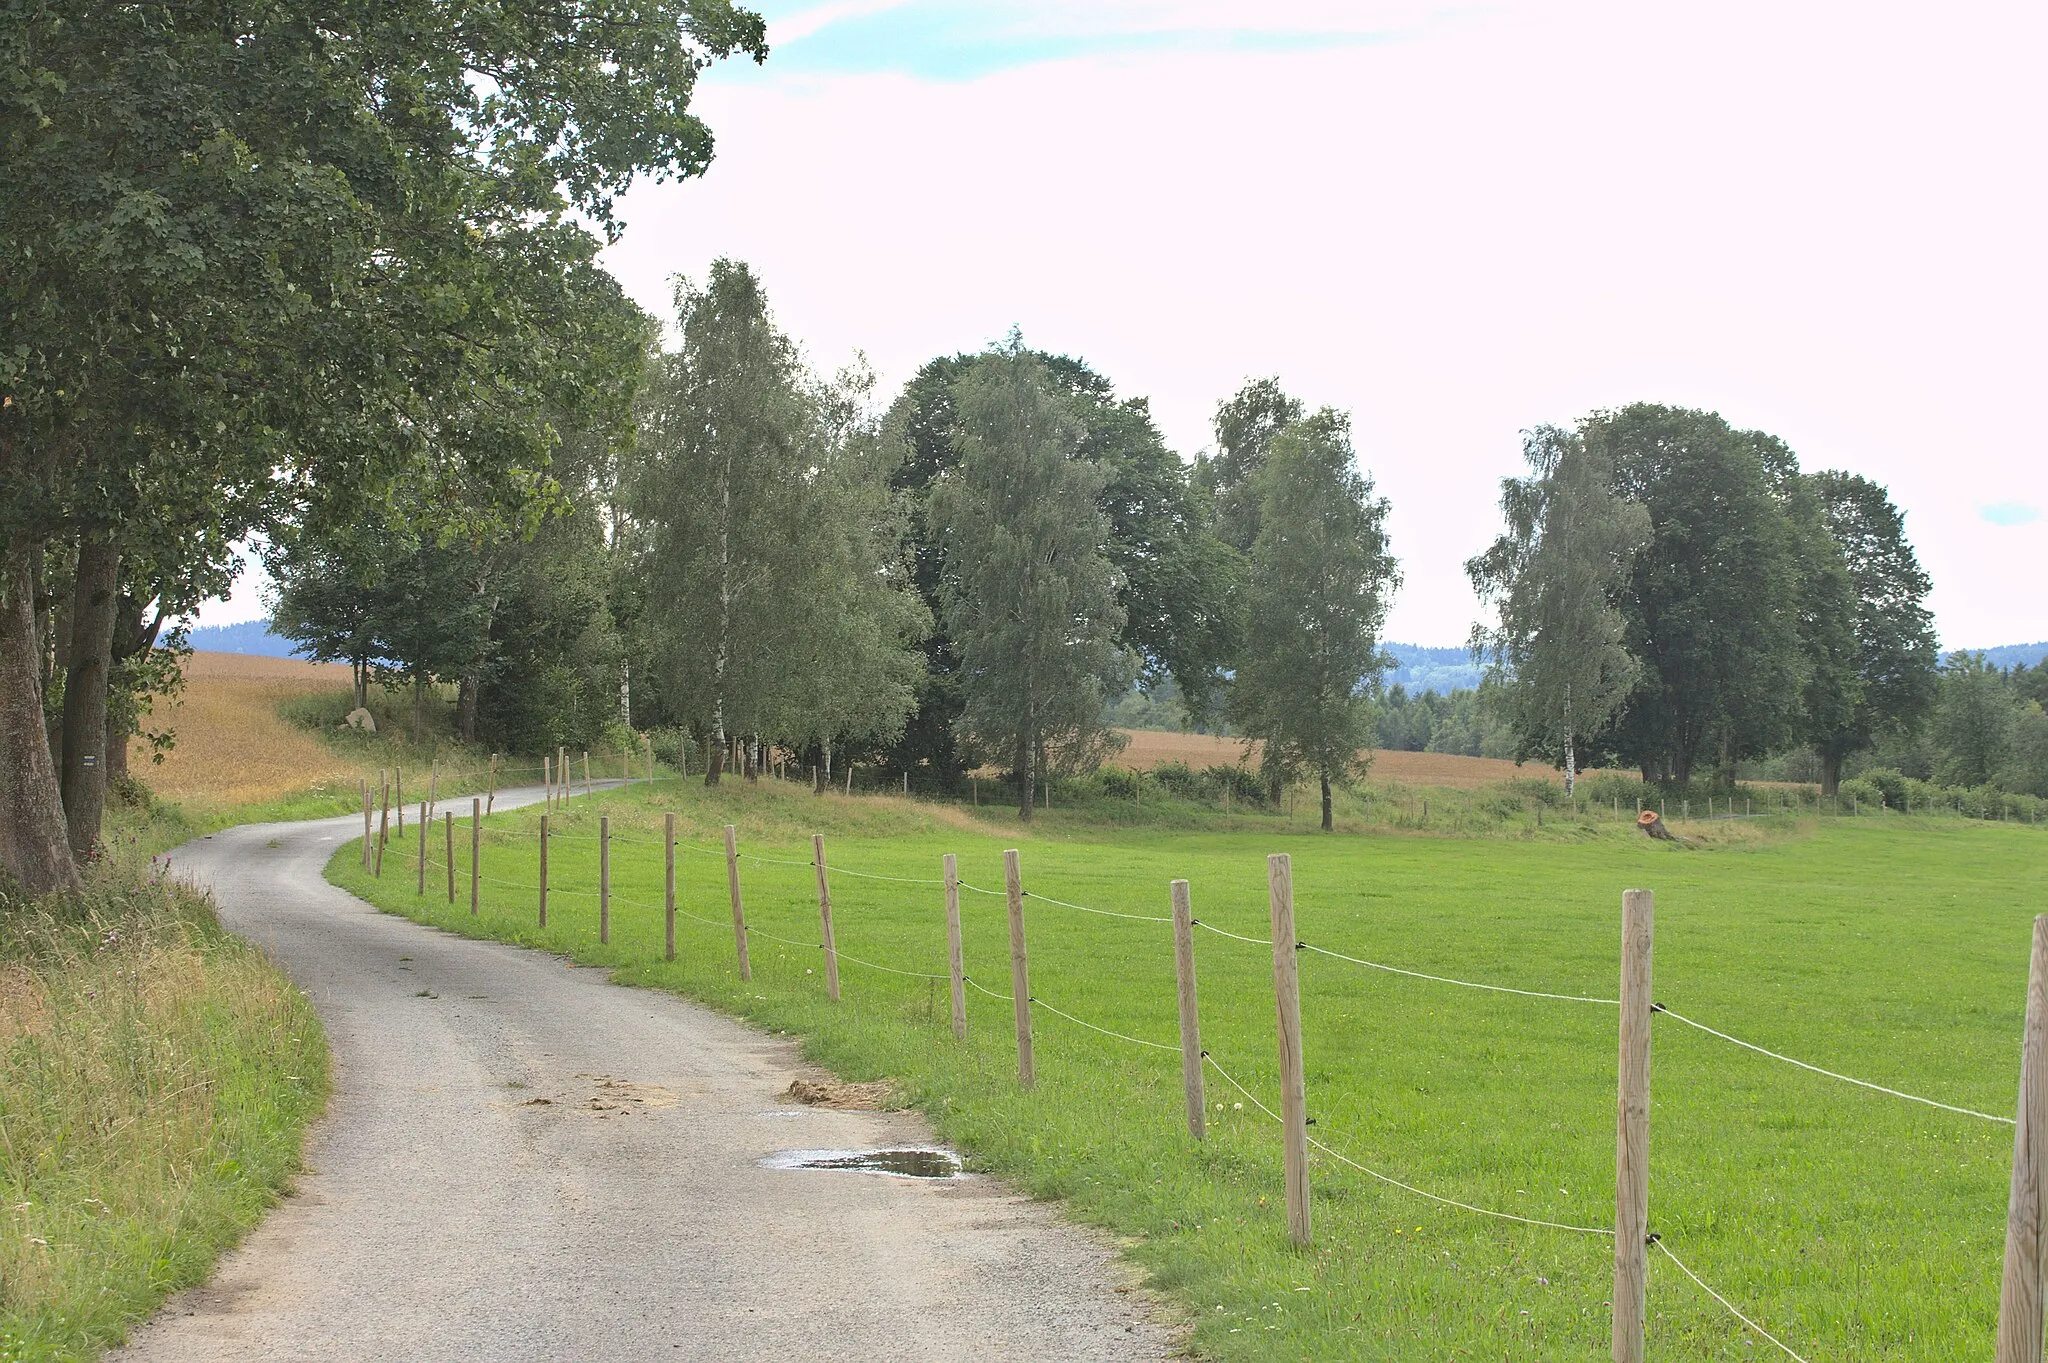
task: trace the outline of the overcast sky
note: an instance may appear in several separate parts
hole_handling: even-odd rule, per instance
[[[1119,0],[1010,5],[854,0],[822,6],[768,4],[770,61],[707,74],[695,106],[717,133],[718,157],[702,181],[636,188],[607,263],[644,307],[667,314],[670,277],[730,254],[759,271],[783,327],[825,371],[863,350],[891,388],[932,355],[981,348],[1018,324],[1028,344],[1084,357],[1129,396],[1143,394],[1183,457],[1206,446],[1213,406],[1249,376],[1275,374],[1301,399],[1350,411],[1361,462],[1392,502],[1391,531],[1405,577],[1387,628],[1391,639],[1460,643],[1477,612],[1460,566],[1495,533],[1497,480],[1519,468],[1519,430],[1638,399],[1703,407],[1786,438],[1808,469],[1846,467],[1889,485],[1930,574],[1945,647],[2048,639],[2048,457],[2037,412],[2048,360],[2041,131],[2048,126],[2048,85],[2038,73],[2048,25],[2040,5],[1646,4]]]

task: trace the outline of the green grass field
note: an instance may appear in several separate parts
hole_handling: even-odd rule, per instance
[[[537,810],[498,814],[486,834],[483,913],[447,905],[437,827],[426,898],[415,895],[414,842],[388,850],[381,882],[361,872],[353,844],[338,850],[329,875],[382,906],[456,931],[513,940],[615,967],[622,982],[671,988],[805,1041],[808,1055],[853,1080],[891,1077],[976,1164],[1113,1231],[1188,1317],[1198,1353],[1219,1358],[1604,1358],[1613,1247],[1609,1238],[1502,1222],[1427,1201],[1318,1156],[1313,1165],[1315,1245],[1304,1253],[1285,1241],[1279,1129],[1210,1073],[1210,1138],[1198,1145],[1185,1133],[1178,1054],[1109,1038],[1038,1011],[1036,1089],[1017,1089],[1009,1004],[970,990],[968,1041],[953,1041],[946,983],[842,963],[843,1002],[826,1001],[808,833],[822,830],[833,867],[932,881],[949,851],[969,884],[1000,890],[1002,848],[1020,847],[1027,891],[1118,912],[1165,916],[1170,878],[1190,879],[1197,918],[1251,938],[1267,935],[1265,854],[1291,852],[1302,941],[1409,969],[1522,988],[1612,998],[1617,986],[1621,890],[1657,891],[1656,998],[1679,1013],[1816,1064],[1995,1115],[2013,1109],[2030,919],[2040,909],[2041,829],[1924,817],[1735,825],[1718,845],[1678,850],[1609,826],[1521,839],[1319,835],[1268,817],[1225,828],[1090,829],[1077,814],[1022,835],[1000,814],[729,781],[719,792],[682,782],[580,800],[552,819],[550,925],[534,922]],[[1651,1226],[1693,1270],[1808,1360],[1989,1356],[1995,1322],[2012,1128],[1868,1092],[1775,1062],[1659,1018],[1653,1060]],[[1613,1222],[1616,1010],[1456,988],[1302,953],[1302,997],[1311,1135],[1363,1164],[1447,1197],[1530,1217],[1601,1228]],[[1082,913],[1028,900],[1032,994],[1096,1025],[1162,1044],[1177,1040],[1168,926]],[[1277,1108],[1271,951],[1197,933],[1204,1045],[1250,1091]],[[940,888],[834,875],[837,942],[844,956],[942,976],[947,965]],[[1779,1357],[1658,1255],[1651,1257],[1649,1346],[1659,1360]],[[962,894],[968,975],[1007,994],[1007,920],[1000,896]],[[751,858],[743,863],[755,979],[738,981],[718,829],[730,821]],[[661,811],[678,814],[678,960],[662,962]],[[597,944],[597,819],[612,816],[613,940]]]

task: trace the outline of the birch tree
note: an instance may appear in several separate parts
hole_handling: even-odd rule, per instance
[[[928,622],[901,561],[901,517],[890,496],[888,468],[859,381],[833,389],[813,380],[793,343],[774,326],[761,284],[744,263],[720,259],[702,288],[682,282],[676,292],[682,347],[660,361],[626,500],[644,543],[642,621],[662,710],[707,736],[707,784],[718,784],[729,739],[746,738],[750,754],[763,739],[893,739],[908,711],[920,659],[913,647]]]
[[[1044,366],[1013,334],[1008,345],[980,356],[956,385],[959,465],[943,474],[932,489],[927,515],[943,547],[945,622],[959,649],[964,708],[959,725],[987,750],[1007,754],[1017,775],[1020,819],[1030,820],[1037,781],[1050,764],[1080,768],[1101,750],[1103,701],[1124,670],[1116,640],[1123,621],[1116,572],[1103,550],[1109,524],[1097,504],[1105,474],[1075,457],[1083,433],[1069,405],[1055,392]]]
[[[1491,662],[1487,683],[1505,704],[1523,753],[1558,754],[1568,796],[1575,788],[1580,743],[1605,729],[1626,700],[1640,669],[1624,644],[1625,623],[1610,598],[1628,579],[1629,563],[1651,532],[1648,511],[1612,492],[1613,466],[1577,433],[1546,425],[1523,433],[1529,476],[1502,480],[1500,506],[1507,527],[1486,552],[1467,562],[1466,571],[1481,599],[1496,606],[1498,624],[1474,626],[1474,655]]]
[[[1357,468],[1346,415],[1327,408],[1285,425],[1273,439],[1253,483],[1259,494],[1259,528],[1253,544],[1246,598],[1246,639],[1229,700],[1233,719],[1265,745],[1268,773],[1313,771],[1320,782],[1322,830],[1333,829],[1333,787],[1348,782],[1359,769],[1359,752],[1373,735],[1370,694],[1387,662],[1379,647],[1382,624],[1399,578],[1385,532],[1388,503]]]

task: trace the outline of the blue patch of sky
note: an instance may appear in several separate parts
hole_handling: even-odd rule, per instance
[[[1980,507],[1980,517],[1991,524],[2007,527],[2027,524],[2039,519],[2043,514],[2040,508],[2015,501],[2006,501]]]
[[[776,41],[776,7],[767,7],[771,52],[765,68],[745,63],[720,63],[712,76],[741,80],[771,79],[778,74],[832,75],[890,72],[936,81],[969,81],[1007,69],[1082,57],[1201,52],[1279,53],[1380,45],[1410,36],[1399,32],[1333,31],[1262,27],[1220,28],[1120,28],[1112,26],[1055,26],[1014,9],[958,0],[912,0],[882,11],[846,14],[786,42]]]

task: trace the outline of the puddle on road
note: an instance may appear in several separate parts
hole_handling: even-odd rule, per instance
[[[780,1152],[761,1161],[763,1167],[782,1169],[809,1169],[872,1172],[898,1177],[925,1179],[950,1179],[964,1176],[960,1156],[950,1151],[932,1148],[906,1147],[902,1148],[865,1150],[797,1150]]]

